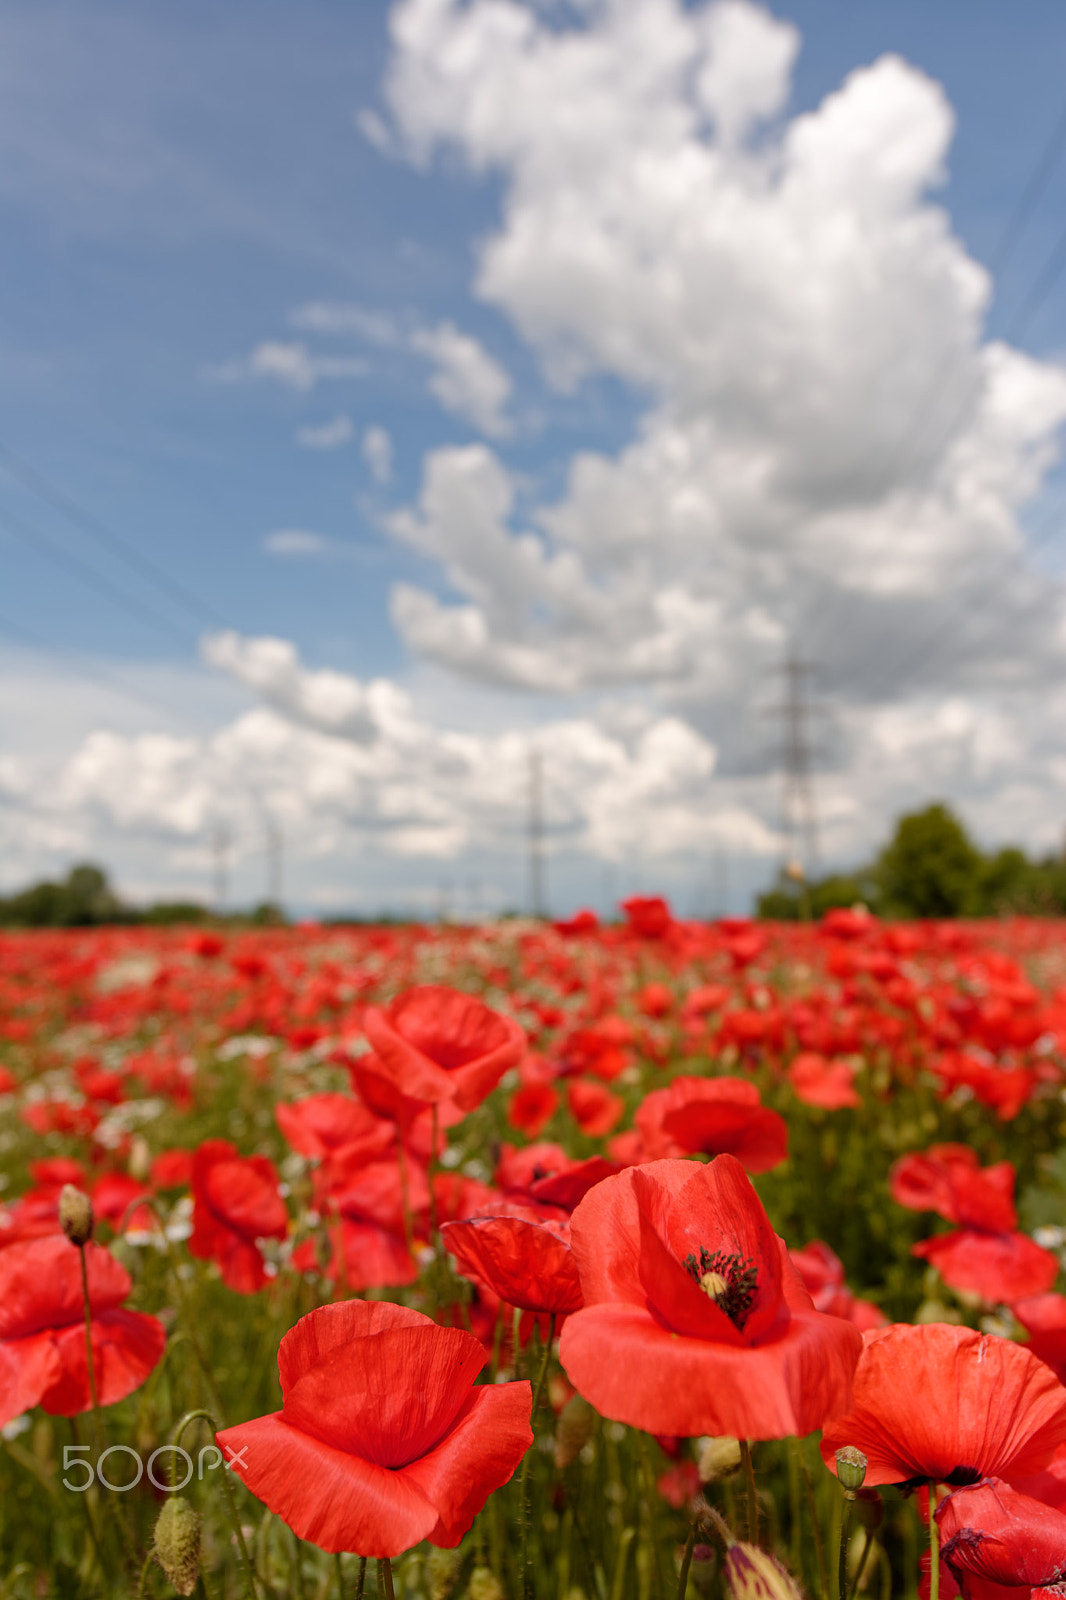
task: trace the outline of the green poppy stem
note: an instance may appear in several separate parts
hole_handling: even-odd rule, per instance
[[[699,1522],[693,1522],[689,1532],[683,1552],[679,1575],[677,1594],[677,1600],[685,1600],[689,1572],[699,1527]]]
[[[929,1483],[929,1505],[928,1509],[930,1568],[930,1600],[939,1600],[939,1551],[938,1528],[935,1518],[936,1506],[936,1480],[930,1478]]]
[[[227,1511],[234,1533],[243,1565],[248,1600],[259,1600],[254,1568],[246,1543],[237,1508],[235,1495],[230,1478],[230,1468],[224,1464],[222,1482]],[[202,1420],[208,1424],[213,1435],[219,1431],[217,1423],[211,1414],[202,1408],[187,1413],[181,1418],[174,1432],[173,1443],[177,1448],[186,1429],[195,1421]]]
[[[535,1438],[523,1459],[520,1481],[520,1499],[522,1523],[522,1583],[525,1600],[531,1600],[533,1593],[529,1537],[531,1517],[531,1508],[528,1490],[528,1482],[531,1457],[535,1447]],[[551,1358],[554,1340],[556,1317],[554,1312],[550,1314],[548,1335],[532,1398],[530,1425],[535,1432],[536,1412],[544,1387]],[[516,1334],[515,1349],[517,1366],[518,1329],[516,1324]]]
[[[845,1495],[841,1521],[838,1557],[838,1600],[847,1600],[847,1554],[853,1505],[853,1501],[851,1495]]]
[[[747,1517],[747,1528],[749,1541],[753,1544],[758,1544],[758,1524],[759,1518],[758,1501],[754,1469],[750,1446],[747,1440],[741,1439],[739,1443],[746,1485]]]

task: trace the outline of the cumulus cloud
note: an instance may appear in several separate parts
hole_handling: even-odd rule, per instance
[[[394,11],[386,96],[396,139],[410,160],[426,165],[446,149],[501,183],[500,218],[479,247],[475,293],[508,316],[560,390],[602,373],[626,383],[645,405],[631,441],[617,453],[578,452],[560,497],[518,509],[517,479],[490,447],[441,448],[426,457],[420,498],[392,521],[395,535],[438,561],[452,594],[401,583],[392,594],[393,621],[416,651],[480,681],[560,692],[643,683],[715,736],[726,770],[741,767],[753,687],[792,641],[819,660],[822,684],[847,706],[869,708],[897,694],[899,662],[957,629],[972,594],[1009,568],[994,627],[963,634],[916,686],[952,693],[1058,680],[1065,664],[1063,586],[1036,578],[1026,562],[1022,514],[1057,457],[1066,408],[1066,370],[983,337],[990,282],[932,198],[944,175],[954,116],[941,86],[895,55],[857,69],[810,113],[786,116],[797,31],[746,0],[684,8],[677,0],[590,0],[575,16],[509,0],[404,0]]]
[[[299,428],[296,435],[297,441],[303,447],[320,451],[332,450],[350,442],[354,435],[352,420],[346,415],[340,414],[333,418],[318,425],[310,424]]]
[[[511,431],[504,409],[513,387],[508,374],[475,338],[462,332],[449,320],[431,329],[417,329],[411,337],[412,348],[429,358],[435,367],[427,386],[446,411],[464,418],[488,436],[499,436]]]

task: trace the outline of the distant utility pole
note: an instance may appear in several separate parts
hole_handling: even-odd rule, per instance
[[[724,849],[718,847],[714,853],[713,898],[711,920],[719,920],[727,914],[728,898],[728,880],[727,859]]]
[[[779,670],[785,679],[784,701],[768,713],[780,717],[782,728],[781,764],[782,776],[782,804],[781,829],[784,841],[784,870],[809,877],[817,864],[819,855],[817,823],[813,790],[813,762],[815,750],[810,738],[811,703],[807,683],[815,668],[791,652]]]
[[[283,852],[284,844],[281,826],[273,818],[268,818],[266,824],[267,876],[267,902],[281,911],[283,892]]]
[[[528,843],[529,899],[530,912],[535,917],[546,917],[545,866],[543,829],[543,768],[542,757],[539,751],[531,750],[529,757],[528,796]]]
[[[211,843],[213,862],[214,907],[217,914],[222,914],[227,899],[228,863],[231,840],[230,830],[226,822],[218,822],[212,830]]]

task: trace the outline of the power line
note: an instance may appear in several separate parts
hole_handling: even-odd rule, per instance
[[[1036,162],[1020,198],[989,257],[989,269],[994,279],[1010,258],[1052,176],[1066,146],[1066,106]],[[871,499],[876,500],[883,495],[914,446],[943,395],[951,351],[945,346],[931,377],[875,482]],[[1057,240],[1044,267],[1010,323],[1003,337],[1009,341],[1018,339],[1038,311],[1066,265],[1066,229]],[[799,629],[806,637],[830,627],[845,600],[838,592],[833,596],[823,581],[821,606],[816,601]],[[940,446],[949,438],[982,386],[983,377],[969,387],[961,405],[953,412],[946,429],[940,429]]]
[[[203,623],[224,627],[224,621],[211,605],[164,571],[153,561],[108,528],[99,518],[82,506],[70,495],[0,441],[0,462],[9,474],[96,542],[108,550],[151,583],[172,602]]]
[[[188,649],[188,641],[185,635],[159,613],[133,597],[40,529],[30,525],[5,509],[0,514],[0,525],[5,527],[25,544],[35,547],[47,554],[54,564],[72,574],[136,618],[140,622],[148,621],[156,628],[181,644],[184,651]]]
[[[76,669],[79,677],[89,679],[137,704],[156,712],[160,712],[170,720],[191,730],[193,725],[185,715],[125,683],[119,676],[79,658]],[[15,640],[58,661],[63,659],[62,655],[38,635],[0,613],[0,632],[6,633]]]

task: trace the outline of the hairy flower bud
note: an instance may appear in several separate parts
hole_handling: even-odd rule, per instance
[[[89,1196],[74,1185],[68,1183],[63,1186],[59,1197],[58,1210],[60,1225],[64,1234],[74,1244],[82,1248],[91,1239],[94,1223],[93,1209]]]
[[[156,1522],[153,1545],[155,1557],[171,1584],[180,1595],[189,1596],[196,1586],[199,1571],[201,1536],[201,1518],[189,1502],[177,1495],[165,1503]]]
[[[490,1568],[480,1566],[473,1569],[467,1591],[467,1600],[504,1600],[504,1591],[499,1581]]]
[[[802,1600],[800,1589],[788,1572],[772,1555],[747,1542],[737,1540],[727,1549],[724,1566],[733,1600]]]
[[[838,1480],[845,1491],[852,1492],[859,1490],[863,1486],[868,1464],[867,1457],[855,1447],[846,1446],[837,1450],[835,1454]]]
[[[559,1416],[556,1429],[554,1458],[557,1469],[561,1470],[574,1461],[591,1436],[597,1415],[595,1408],[580,1395],[575,1394],[570,1397]]]
[[[700,1441],[697,1465],[701,1483],[706,1484],[716,1481],[737,1469],[741,1461],[740,1441],[730,1436],[704,1438]]]

